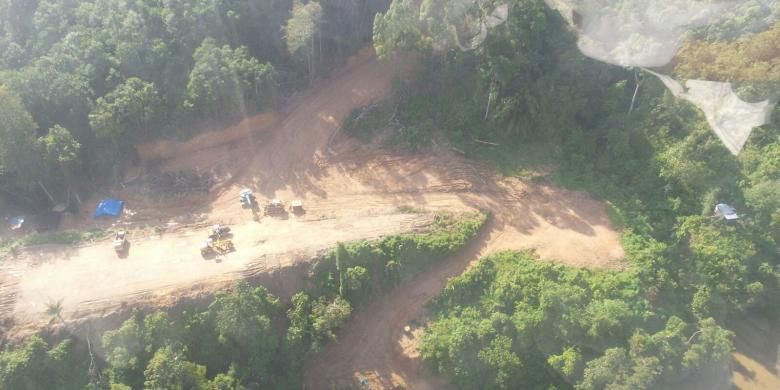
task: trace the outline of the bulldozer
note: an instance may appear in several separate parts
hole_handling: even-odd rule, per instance
[[[113,243],[113,247],[118,256],[121,257],[127,256],[129,249],[129,242],[127,239],[127,234],[125,230],[116,231]]]
[[[206,258],[211,256],[218,255],[223,255],[235,251],[235,247],[231,239],[213,239],[209,238],[209,239],[205,241],[200,250],[202,257]]]
[[[283,214],[285,211],[284,205],[282,201],[278,199],[273,199],[268,202],[264,208],[265,215]]]
[[[290,206],[290,210],[293,214],[297,215],[304,214],[303,203],[301,200],[293,200]]]

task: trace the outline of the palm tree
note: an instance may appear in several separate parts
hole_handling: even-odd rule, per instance
[[[55,302],[51,300],[46,306],[45,314],[50,317],[50,325],[55,319],[59,319],[64,326],[65,322],[62,316],[63,304],[62,305],[63,299],[61,299]]]

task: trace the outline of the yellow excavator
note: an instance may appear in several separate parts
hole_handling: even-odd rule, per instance
[[[205,241],[200,250],[201,254],[204,258],[216,255],[223,255],[235,251],[235,247],[231,239],[216,239],[210,238]]]

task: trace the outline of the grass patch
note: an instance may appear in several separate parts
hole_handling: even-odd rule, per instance
[[[71,245],[103,239],[107,237],[109,233],[103,229],[92,229],[84,231],[67,231],[47,233],[34,234],[14,240],[5,240],[0,243],[0,250],[11,250],[15,248],[42,245]]]

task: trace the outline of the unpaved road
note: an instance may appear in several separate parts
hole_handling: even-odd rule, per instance
[[[16,321],[22,322],[38,320],[49,302],[63,301],[66,317],[75,317],[99,310],[104,310],[142,298],[146,300],[165,297],[173,291],[193,285],[238,279],[258,272],[275,270],[290,265],[297,259],[312,257],[320,251],[335,246],[336,242],[379,237],[386,234],[412,230],[427,224],[428,216],[421,214],[393,214],[389,215],[368,215],[346,221],[342,219],[308,220],[281,220],[268,218],[261,223],[248,223],[232,227],[233,239],[238,244],[237,251],[214,259],[203,260],[198,249],[208,234],[207,228],[131,241],[130,256],[119,260],[108,243],[69,250],[41,248],[29,251],[21,261],[15,261],[3,267],[3,271],[19,278],[16,287],[19,294],[14,311]]]
[[[573,265],[603,268],[621,267],[622,252],[615,233],[609,228],[604,205],[590,199],[584,194],[565,191],[552,187],[525,184],[504,179],[495,179],[488,184],[490,191],[468,192],[459,195],[458,200],[474,207],[491,210],[493,215],[477,238],[455,256],[410,280],[388,293],[377,302],[359,310],[346,326],[338,332],[338,340],[327,345],[325,349],[306,361],[305,389],[329,389],[336,385],[354,385],[363,381],[372,389],[438,389],[449,388],[448,384],[423,366],[417,349],[425,318],[424,305],[444,287],[448,279],[461,273],[483,256],[502,250],[534,248],[541,257]],[[428,199],[422,196],[425,205],[440,205],[440,199]]]
[[[0,318],[13,318],[16,327],[39,325],[48,319],[41,313],[47,302],[62,299],[66,320],[145,300],[165,302],[169,295],[214,282],[224,282],[306,259],[315,251],[343,240],[374,237],[413,229],[425,224],[426,214],[400,214],[398,206],[411,206],[429,211],[454,211],[489,210],[494,216],[482,234],[466,251],[395,290],[389,297],[361,311],[340,334],[341,340],[307,362],[307,388],[328,388],[328,384],[348,380],[356,375],[373,376],[373,382],[383,385],[406,384],[413,388],[441,388],[437,378],[425,374],[415,356],[415,338],[404,332],[404,325],[421,315],[422,303],[440,290],[447,278],[460,273],[471,262],[492,250],[534,248],[543,258],[575,265],[594,267],[618,267],[623,256],[618,235],[608,223],[606,206],[578,192],[496,176],[494,170],[461,159],[444,148],[433,148],[415,156],[368,149],[338,133],[339,125],[352,108],[382,99],[398,72],[399,65],[380,63],[366,50],[339,73],[301,98],[279,123],[242,142],[210,147],[162,162],[162,170],[198,169],[212,173],[219,182],[211,194],[167,201],[152,199],[131,187],[110,195],[123,197],[134,214],[120,221],[132,229],[147,224],[156,226],[177,223],[179,227],[169,234],[131,236],[132,245],[128,259],[117,259],[107,241],[79,248],[56,247],[32,249],[16,259],[5,258],[0,264]],[[300,218],[252,220],[251,213],[241,208],[236,198],[242,187],[252,188],[262,201],[272,198],[303,199],[308,213]],[[234,228],[237,251],[218,262],[200,259],[198,247],[205,234],[206,223],[228,223]],[[84,227],[88,222],[88,209],[74,224]]]

